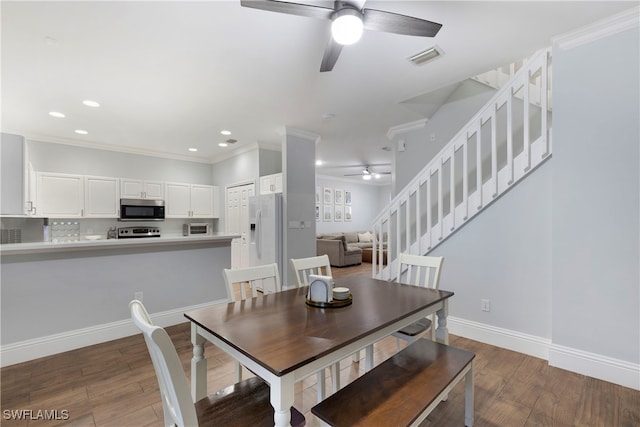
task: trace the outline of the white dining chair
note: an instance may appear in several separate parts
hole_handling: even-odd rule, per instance
[[[248,298],[254,298],[258,296],[258,288],[274,290],[280,293],[281,285],[279,271],[276,263],[264,265],[233,269],[224,269],[223,274],[227,289],[229,302],[234,302],[238,300],[244,300]],[[238,382],[242,379],[242,366],[238,361],[234,361],[235,371],[235,381]]]
[[[397,282],[434,289],[439,289],[440,273],[444,258],[443,257],[423,256],[412,254],[400,253],[398,261],[399,266],[398,271]],[[428,317],[421,319],[402,329],[392,334],[397,338],[397,345],[400,350],[400,340],[405,340],[409,345],[413,342],[429,329],[431,329],[431,339],[435,341],[435,314]]]
[[[295,259],[290,259],[290,263],[295,275],[296,285],[297,287],[305,286],[309,286],[309,275],[317,275],[332,276],[331,267],[328,255],[325,254],[320,256]]]
[[[237,298],[244,300],[249,297],[253,298],[258,296],[258,289],[261,289],[263,293],[276,292],[281,292],[281,285],[279,271],[277,263],[234,269],[224,269],[223,273],[228,293],[229,302],[235,302]]]
[[[228,387],[212,395],[206,397],[194,403],[190,392],[188,383],[182,367],[182,363],[168,334],[164,329],[153,324],[143,304],[137,300],[132,300],[129,305],[131,315],[133,322],[143,335],[157,376],[163,408],[165,426],[189,427],[219,425],[257,425],[272,426],[274,413],[270,400],[270,386],[260,378],[254,377]],[[292,406],[291,411],[291,426],[305,426],[305,417]]]
[[[290,259],[290,263],[294,273],[297,287],[309,286],[309,275],[315,275],[332,276],[331,267],[328,255],[324,254],[319,256],[295,259]],[[334,393],[340,389],[340,367],[339,362],[330,367],[333,390]],[[318,401],[324,400],[325,396],[325,381],[324,370],[317,373],[318,388],[317,386]],[[354,360],[359,359],[359,353],[355,353]]]

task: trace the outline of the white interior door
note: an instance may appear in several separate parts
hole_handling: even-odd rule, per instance
[[[233,239],[231,243],[232,251],[232,268],[241,268],[250,266],[249,246],[250,242],[249,207],[249,198],[255,194],[255,184],[252,183],[243,185],[227,188],[226,207],[226,231],[229,233],[240,234],[241,238]]]

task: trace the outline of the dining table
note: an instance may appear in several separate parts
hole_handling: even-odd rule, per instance
[[[193,357],[191,363],[191,391],[194,402],[207,396],[207,364],[203,346],[207,340],[224,351],[270,385],[270,400],[274,410],[274,426],[290,426],[290,408],[294,402],[294,383],[334,364],[360,350],[365,349],[365,372],[373,368],[373,344],[423,317],[436,313],[437,319],[436,340],[448,345],[447,317],[449,300],[453,292],[396,283],[363,276],[352,276],[335,280],[335,286],[349,288],[352,302],[346,305],[318,307],[307,304],[308,287],[295,288],[240,301],[187,311],[184,316],[191,322],[191,338],[193,346]]]

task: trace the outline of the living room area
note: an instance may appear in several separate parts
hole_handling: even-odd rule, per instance
[[[389,202],[391,193],[391,185],[384,178],[374,181],[363,181],[362,185],[351,179],[342,179],[326,176],[316,175],[316,245],[317,255],[328,255],[332,267],[345,267],[372,263],[374,238],[371,228],[371,224],[382,208]],[[386,238],[383,234],[381,244],[385,250],[383,254],[383,263],[386,263]],[[378,257],[375,262],[380,262]]]

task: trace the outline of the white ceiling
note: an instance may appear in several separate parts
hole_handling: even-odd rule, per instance
[[[332,73],[319,73],[320,61],[329,36],[330,21],[243,8],[239,0],[188,2],[2,2],[2,123],[2,131],[24,135],[28,138],[211,162],[226,158],[230,151],[261,143],[268,147],[279,143],[285,125],[320,135],[316,156],[327,163],[317,173],[339,176],[360,171],[352,165],[391,163],[392,154],[381,149],[390,144],[386,136],[389,128],[429,117],[443,99],[449,85],[520,58],[551,44],[551,38],[635,6],[637,2],[555,2],[367,1],[365,7],[415,16],[444,24],[434,39],[365,31],[359,44],[345,47]],[[446,55],[418,68],[405,59],[436,44]],[[239,140],[231,148],[221,149],[217,144],[228,138]],[[86,98],[100,102],[101,108],[93,109],[81,104]],[[48,116],[49,110],[66,113],[64,120]],[[88,130],[88,136],[74,134],[74,129]],[[233,131],[230,137],[219,134],[222,129]],[[191,146],[198,149],[197,154],[187,151]]]

